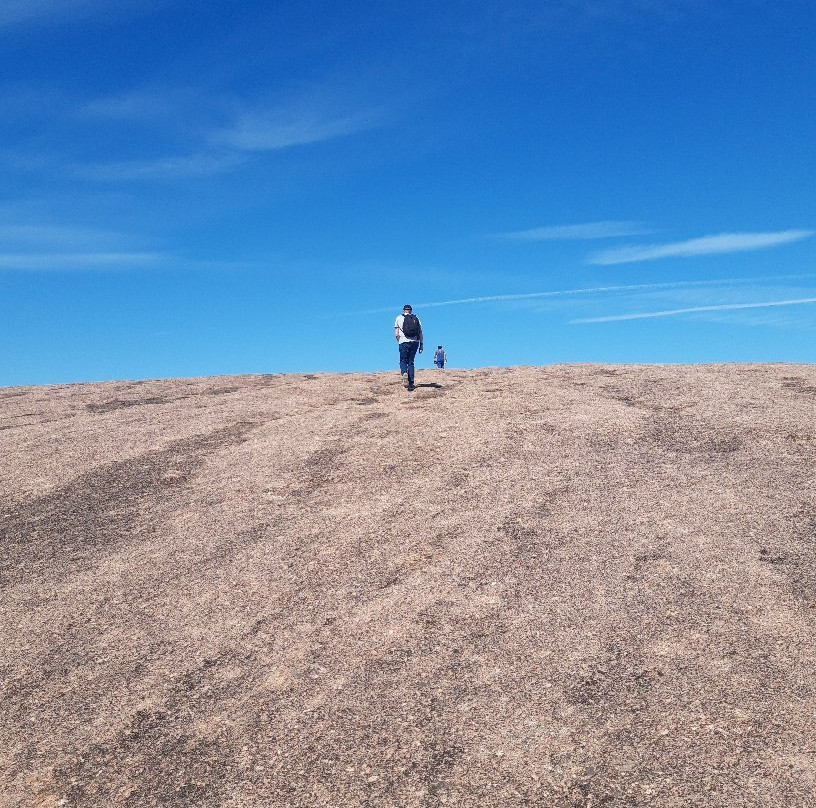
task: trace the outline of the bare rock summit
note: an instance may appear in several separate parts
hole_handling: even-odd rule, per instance
[[[800,807],[816,805],[816,367],[798,365],[617,366],[578,365],[419,372],[411,394],[394,373],[272,375],[0,389],[0,807],[5,808],[433,808]]]

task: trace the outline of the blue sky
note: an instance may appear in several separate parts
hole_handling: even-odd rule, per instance
[[[0,385],[265,372],[364,371],[396,367],[392,321],[405,301],[422,317],[429,347],[443,343],[453,367],[574,362],[816,361],[816,137],[814,9],[810,0],[532,0],[465,2],[192,2],[177,0],[5,0],[0,18]]]

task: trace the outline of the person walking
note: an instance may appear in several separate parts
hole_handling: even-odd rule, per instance
[[[403,308],[403,313],[395,318],[394,331],[399,350],[399,363],[403,384],[408,390],[413,390],[415,373],[414,359],[417,352],[421,354],[423,350],[423,336],[421,323],[418,317],[412,313],[412,305],[406,304]]]
[[[444,350],[442,345],[439,345],[434,353],[433,362],[439,369],[443,369],[446,361],[446,354]]]

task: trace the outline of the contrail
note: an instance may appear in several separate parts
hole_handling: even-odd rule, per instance
[[[547,226],[524,230],[490,234],[489,238],[519,241],[571,240],[585,240],[602,239],[626,236],[651,235],[655,231],[637,222],[623,221],[602,221],[580,224]]]
[[[811,304],[816,303],[816,298],[801,298],[789,300],[746,303],[724,304],[693,307],[644,313],[637,313],[589,318],[570,319],[569,324],[606,322],[663,317],[691,313],[741,309],[745,309],[784,306]]]
[[[421,309],[491,302],[501,302],[597,293],[643,291],[704,286],[770,281],[791,280],[816,277],[814,274],[796,274],[779,276],[732,278],[691,281],[679,281],[659,283],[594,287],[515,294],[502,294],[418,303],[413,305],[416,310]],[[355,312],[359,314],[370,314],[394,311],[392,306]]]

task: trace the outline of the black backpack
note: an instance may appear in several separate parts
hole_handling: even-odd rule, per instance
[[[409,314],[404,316],[403,320],[402,329],[401,329],[406,338],[413,340],[418,338],[420,334],[420,325],[418,317],[412,314]]]

